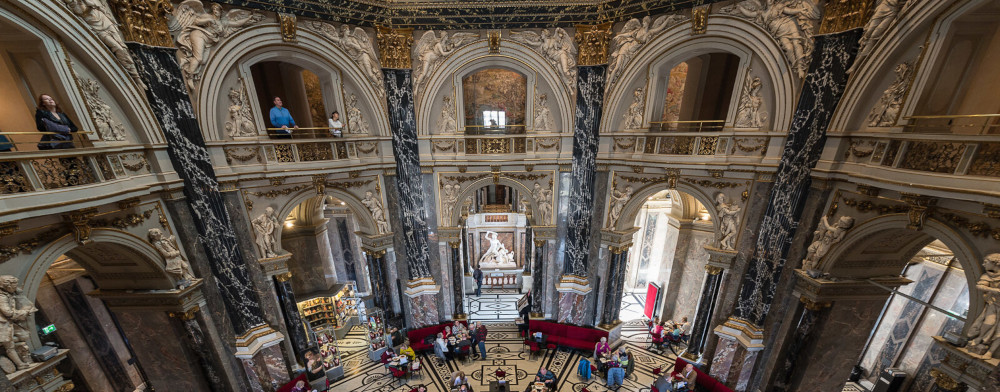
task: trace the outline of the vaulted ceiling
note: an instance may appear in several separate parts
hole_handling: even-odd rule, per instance
[[[539,28],[624,20],[636,17],[673,12],[720,1],[716,0],[544,0],[496,1],[416,0],[349,1],[344,0],[216,0],[217,2],[245,8],[252,8],[363,26],[388,25],[398,28],[435,29]]]

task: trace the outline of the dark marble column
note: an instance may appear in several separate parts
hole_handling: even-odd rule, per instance
[[[693,361],[700,361],[706,343],[710,332],[711,327],[710,323],[715,309],[719,293],[720,284],[723,276],[723,269],[716,267],[706,266],[706,275],[698,305],[693,322],[689,344],[684,357]]]
[[[287,327],[288,336],[291,341],[296,359],[304,357],[305,351],[309,348],[309,344],[305,325],[298,311],[296,300],[293,292],[290,279],[292,273],[284,273],[273,277],[275,289],[279,303],[282,309],[283,318]]]
[[[213,363],[212,355],[208,347],[202,326],[199,322],[198,317],[201,313],[200,308],[196,308],[184,313],[169,313],[169,316],[174,320],[185,333],[185,341],[190,351],[196,354],[198,365],[210,389],[214,392],[221,392],[227,390],[220,373]]]
[[[450,241],[448,244],[450,249],[452,282],[453,289],[454,311],[453,315],[455,319],[463,319],[467,317],[464,306],[464,276],[460,251],[461,241]]]
[[[604,299],[604,310],[600,319],[603,327],[609,327],[618,323],[620,314],[621,302],[625,281],[625,275],[628,258],[628,246],[613,246],[609,248],[611,254],[608,272],[609,272]]]
[[[544,259],[546,239],[533,239],[534,249],[534,260],[532,264],[532,275],[531,304],[531,317],[539,318],[544,316],[542,307],[544,291]]]
[[[811,301],[804,297],[801,297],[800,315],[787,350],[785,354],[785,360],[783,366],[779,366],[776,376],[774,391],[779,392],[789,391],[788,386],[798,364],[799,355],[804,351],[804,348],[809,342],[818,320],[821,314],[830,307],[830,303],[816,303]]]
[[[368,265],[369,277],[371,281],[373,304],[385,312],[389,312],[392,307],[386,273],[385,268],[385,259],[386,251],[382,250],[378,251],[366,250],[365,253]]]
[[[98,366],[102,369],[111,386],[117,390],[131,390],[135,388],[126,369],[119,360],[119,356],[111,342],[103,326],[102,320],[98,317],[84,293],[76,279],[55,286],[56,290],[85,339],[93,354]],[[144,366],[141,361],[139,366]]]

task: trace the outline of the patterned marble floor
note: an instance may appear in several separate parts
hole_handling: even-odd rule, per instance
[[[513,293],[504,294],[488,293],[484,292],[481,296],[467,295],[465,299],[465,307],[469,321],[513,321],[518,315],[516,304],[517,300],[523,296],[523,294]]]
[[[542,365],[557,374],[559,391],[581,391],[585,387],[592,392],[606,392],[605,380],[596,376],[586,380],[577,375],[577,367],[581,356],[588,357],[592,354],[563,348],[545,352],[533,358],[526,352],[522,352],[521,340],[514,325],[508,322],[486,322],[489,331],[487,343],[488,359],[462,362],[456,360],[440,364],[432,355],[420,354],[419,359],[425,366],[424,374],[415,376],[409,380],[398,381],[393,379],[381,365],[369,360],[365,351],[359,351],[344,357],[346,377],[331,383],[330,391],[389,392],[406,392],[419,384],[427,385],[429,391],[447,392],[446,385],[453,372],[461,370],[468,376],[475,391],[488,391],[489,382],[495,379],[495,370],[504,369],[512,391],[523,391]],[[648,333],[640,321],[630,321],[623,326],[624,347],[633,353],[636,363],[635,370],[625,381],[621,391],[632,391],[647,392],[654,378],[652,369],[662,365],[673,366],[674,356],[651,353],[647,349]]]
[[[645,300],[646,294],[644,293],[634,292],[636,293],[626,293],[623,295],[619,319],[626,321],[629,321],[643,318],[643,312],[645,304]]]

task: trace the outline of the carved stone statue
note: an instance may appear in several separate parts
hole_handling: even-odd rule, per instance
[[[908,61],[897,65],[895,69],[896,78],[886,89],[867,117],[867,123],[869,127],[886,127],[895,125],[899,115],[908,86],[908,81],[911,74],[911,65]]]
[[[125,43],[117,22],[103,1],[99,0],[62,0],[72,12],[83,20],[112,53],[126,72],[142,89],[147,88],[142,81],[132,57]]]
[[[983,294],[985,306],[970,328],[968,333],[969,341],[966,347],[971,352],[980,356],[985,359],[992,359],[1000,345],[1000,326],[998,322],[1000,318],[1000,254],[996,253],[985,256],[983,263],[984,272],[975,287]]]
[[[767,30],[780,45],[787,59],[800,78],[804,78],[808,69],[808,65],[814,43],[811,36],[815,31],[816,23],[820,20],[821,12],[814,0],[744,0],[730,6],[722,8],[720,12],[748,19]]]
[[[824,216],[813,236],[813,241],[807,249],[807,254],[803,261],[803,270],[810,271],[817,269],[821,260],[828,252],[833,245],[839,242],[845,237],[846,233],[854,225],[854,218],[849,216],[842,216],[835,225],[829,225],[828,216]]]
[[[30,356],[30,350],[27,343],[31,337],[28,328],[28,319],[39,310],[21,296],[21,291],[18,286],[18,279],[10,275],[2,275],[0,279],[0,345],[5,349],[6,357],[15,365],[17,370],[27,369],[33,361]]]
[[[337,28],[330,24],[317,21],[310,21],[307,25],[332,41],[344,51],[353,62],[359,66],[367,77],[370,83],[381,97],[384,97],[384,88],[381,69],[375,49],[369,35],[361,27],[353,27],[345,24],[340,26],[342,33],[338,33]]]
[[[375,220],[377,228],[379,234],[389,233],[389,227],[385,217],[384,211],[382,203],[378,198],[374,197],[373,192],[369,191],[365,191],[365,197],[362,202],[370,211],[374,220]]]
[[[225,128],[229,137],[248,137],[255,136],[257,132],[254,127],[251,110],[245,88],[241,86],[239,89],[231,88],[228,95],[231,103],[229,107],[229,118],[225,124]]]
[[[752,69],[747,69],[746,78],[742,88],[736,118],[734,125],[739,128],[758,128],[764,125],[769,114],[764,110],[763,100],[761,90],[762,83],[759,77],[754,77],[751,73]]]
[[[653,20],[648,15],[641,20],[635,19],[628,20],[621,30],[611,41],[610,55],[608,68],[607,85],[611,86],[617,79],[625,66],[644,45],[664,30],[687,19],[684,15],[662,15]]]
[[[563,28],[556,28],[552,31],[545,29],[538,33],[531,31],[510,32],[510,40],[524,44],[534,49],[547,59],[562,77],[565,84],[571,91],[575,91],[576,75],[576,65],[577,49],[574,44],[573,39]]]
[[[547,104],[547,94],[540,94],[537,98],[537,102],[535,108],[535,116],[533,126],[535,131],[553,131],[555,127],[551,112]]]
[[[281,228],[281,224],[276,215],[272,207],[267,207],[264,212],[251,222],[256,234],[255,240],[261,254],[265,258],[269,258],[276,257],[276,237],[277,233]]]
[[[177,282],[178,288],[183,288],[189,286],[191,282],[195,277],[191,271],[190,265],[180,251],[174,236],[164,237],[162,231],[156,228],[153,228],[148,231],[148,239],[150,243],[161,255],[165,261],[165,271],[173,276]]]
[[[169,30],[175,35],[178,48],[177,55],[179,64],[189,89],[194,91],[203,71],[210,52],[210,48],[236,31],[250,25],[260,22],[265,17],[261,14],[239,9],[231,9],[223,15],[221,5],[212,2],[211,12],[206,11],[201,0],[185,0],[175,7],[169,22]]]
[[[893,23],[897,18],[900,12],[901,4],[906,0],[879,0],[875,7],[871,17],[866,24],[864,28],[864,33],[859,42],[859,51],[854,64],[860,63],[862,59],[866,57],[870,54],[874,47],[885,34]],[[917,3],[913,0],[912,3]]]
[[[415,44],[413,47],[413,56],[417,61],[414,62],[413,78],[413,87],[414,91],[421,90],[432,70],[442,61],[457,49],[480,38],[478,33],[450,33],[442,31],[437,34],[433,31],[426,31]]]
[[[102,140],[109,141],[121,141],[125,140],[125,127],[113,114],[110,106],[101,99],[99,95],[100,87],[99,83],[91,79],[80,78],[79,84],[84,96],[87,106],[90,110],[94,120],[96,128]]]
[[[620,191],[616,189],[612,189],[610,196],[611,198],[611,207],[608,220],[606,227],[609,228],[613,228],[620,217],[625,204],[631,199],[633,190],[631,186],[625,186],[624,191]]]
[[[483,254],[478,263],[479,268],[516,268],[516,264],[513,253],[506,249],[505,245],[498,239],[498,232],[487,231],[485,236],[490,242],[490,246],[487,251]]]
[[[442,107],[437,127],[440,133],[445,134],[453,134],[457,132],[457,121],[455,115],[455,107],[452,101],[452,98],[449,94],[443,97]]]
[[[720,248],[726,250],[734,250],[736,238],[739,226],[741,207],[735,203],[729,203],[725,194],[719,192],[716,196],[716,205],[717,215],[720,222]]]
[[[357,105],[357,99],[356,95],[352,93],[348,101],[347,108],[347,118],[348,122],[347,133],[371,135],[371,131],[369,125],[363,116]]]
[[[624,116],[624,130],[637,130],[642,128],[644,115],[644,91],[641,86],[634,91],[634,101],[629,107]]]
[[[533,186],[532,196],[533,196],[538,206],[538,218],[541,225],[546,225],[550,223],[553,209],[552,202],[552,190],[542,188],[539,183],[535,182]]]
[[[459,197],[460,189],[460,185],[456,184],[447,184],[443,186],[442,199],[442,226],[449,226],[454,224],[451,221]]]

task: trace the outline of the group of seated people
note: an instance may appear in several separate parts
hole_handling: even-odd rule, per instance
[[[600,342],[597,343],[594,359],[599,371],[605,372],[607,377],[606,384],[608,389],[615,389],[620,388],[628,372],[629,366],[632,360],[630,355],[624,348],[620,348],[617,352],[613,352],[608,345],[606,338],[602,337]]]
[[[665,371],[659,372],[660,376],[656,379],[651,387],[651,392],[687,392],[694,391],[696,386],[697,373],[693,365],[688,363],[682,371],[671,374]],[[664,365],[661,369],[670,369]]]
[[[467,327],[459,321],[455,321],[452,326],[446,326],[443,332],[437,334],[434,344],[434,351],[436,356],[443,361],[447,361],[451,357],[457,356],[463,349],[467,347],[471,350],[471,354],[475,356],[480,354],[485,360],[485,352],[477,353],[476,344],[480,340],[485,340],[484,336],[480,339],[476,339],[477,332],[482,328],[482,332],[478,335],[485,335],[485,327],[477,322],[472,324],[471,329]],[[481,348],[485,346],[480,345]]]
[[[528,384],[525,392],[531,392],[554,391],[556,390],[557,382],[556,375],[552,372],[544,367],[543,365],[536,374],[534,381]]]
[[[658,317],[648,323],[650,333],[653,338],[654,345],[666,343],[678,342],[687,339],[690,333],[691,324],[687,317],[683,317],[680,322],[675,322],[671,320],[660,321]]]

